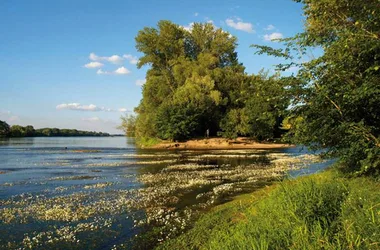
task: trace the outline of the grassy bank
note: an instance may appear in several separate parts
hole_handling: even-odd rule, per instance
[[[140,137],[136,139],[136,143],[138,147],[143,148],[147,148],[152,147],[162,142],[160,141],[163,141],[157,138],[149,137]]]
[[[282,182],[265,188],[250,194],[240,196],[230,202],[217,207],[200,218],[192,229],[179,237],[166,242],[157,249],[380,249],[380,181],[368,177],[350,178],[345,177],[335,170],[327,170],[325,172]]]

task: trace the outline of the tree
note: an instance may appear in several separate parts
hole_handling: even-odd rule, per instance
[[[146,82],[142,91],[143,97],[139,105],[135,110],[137,116],[135,120],[135,137],[157,137],[161,139],[182,140],[202,136],[208,131],[211,136],[221,134],[226,137],[250,136],[260,140],[273,138],[277,133],[283,115],[289,103],[285,94],[284,81],[277,76],[272,77],[262,74],[249,76],[244,71],[243,65],[238,62],[236,47],[236,38],[221,29],[217,29],[210,23],[203,24],[195,23],[190,31],[168,21],[160,21],[157,28],[145,28],[136,36],[137,49],[144,54],[140,59],[138,67],[146,65],[150,66],[146,76]],[[123,120],[124,125],[128,125],[127,120]]]
[[[378,0],[359,1],[349,0],[331,0],[327,1],[313,0],[297,0],[303,4],[306,17],[306,30],[292,39],[285,40],[288,46],[285,50],[273,50],[258,45],[259,53],[265,52],[277,56],[283,56],[294,61],[281,69],[296,65],[300,68],[297,78],[291,86],[294,100],[291,121],[293,121],[290,137],[294,142],[304,144],[315,149],[326,149],[328,155],[338,157],[349,170],[362,174],[380,173],[380,118],[379,114],[380,88],[380,5]],[[296,62],[296,57],[291,55],[291,51],[300,51],[299,57],[303,57],[309,47],[321,47],[324,52],[322,56],[303,63]]]
[[[156,137],[174,140],[203,135],[208,128],[212,134],[216,134],[219,124],[229,102],[229,92],[238,87],[238,75],[244,76],[244,67],[237,62],[236,45],[236,39],[220,29],[216,29],[212,24],[195,24],[190,32],[181,27],[168,21],[160,21],[157,28],[144,28],[136,37],[137,49],[144,54],[139,61],[138,67],[150,65],[146,78],[146,83],[143,87],[143,97],[139,105],[135,110],[137,114],[136,123],[136,137]]]
[[[10,133],[10,127],[5,121],[1,121],[0,119],[0,137],[9,137]]]
[[[24,127],[19,125],[12,125],[10,129],[10,133],[11,137],[24,137],[26,133]]]
[[[246,79],[234,98],[232,98],[233,102],[228,107],[227,115],[222,118],[221,125],[222,133],[225,137],[234,138],[238,136],[248,136],[258,140],[271,139],[281,134],[280,127],[283,118],[287,112],[286,110],[289,105],[289,93],[285,88],[287,85],[287,79],[281,79],[278,75],[268,76],[268,73],[262,71],[257,75],[245,76]]]
[[[136,125],[136,116],[132,115],[121,116],[122,124],[117,128],[123,130],[127,136],[131,137],[135,137]]]
[[[33,126],[29,125],[25,127],[25,135],[26,137],[30,137],[35,136],[35,128],[34,130]]]

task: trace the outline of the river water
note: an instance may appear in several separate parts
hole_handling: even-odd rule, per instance
[[[238,194],[251,191],[287,175],[294,176],[316,172],[326,167],[329,163],[300,148],[273,150],[189,150],[173,151],[136,149],[133,138],[121,137],[39,137],[35,138],[0,139],[0,248],[5,249],[31,248],[38,249],[149,249],[168,238],[173,237],[188,229],[193,221],[202,213]]]

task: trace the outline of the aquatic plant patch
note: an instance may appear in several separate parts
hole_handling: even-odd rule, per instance
[[[62,175],[34,180],[10,182],[2,184],[7,190],[26,187],[34,188],[45,187],[39,192],[27,192],[6,198],[0,199],[0,233],[7,229],[17,232],[9,238],[0,238],[0,248],[51,249],[63,246],[72,249],[105,246],[110,249],[152,248],[160,242],[174,237],[188,230],[199,215],[210,208],[229,199],[235,195],[253,190],[283,177],[288,170],[302,168],[313,162],[319,161],[317,157],[303,156],[291,156],[287,154],[240,150],[241,151],[225,151],[221,154],[215,151],[206,154],[196,151],[146,154],[141,156],[131,154],[125,155],[129,162],[110,157],[111,161],[95,160],[91,163],[71,164],[69,170],[63,169]],[[118,173],[109,180],[108,173]],[[235,159],[244,159],[244,161],[235,161]],[[62,160],[65,164],[70,161]],[[92,171],[95,166],[96,172]],[[159,155],[158,159],[153,157]]]

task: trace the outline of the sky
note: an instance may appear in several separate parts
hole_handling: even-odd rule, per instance
[[[273,58],[255,55],[250,45],[257,44],[272,46],[280,46],[272,39],[292,36],[303,30],[304,20],[301,5],[290,0],[245,0],[237,1],[195,0],[189,1],[173,0],[149,1],[115,0],[110,1],[92,0],[32,0],[0,0],[0,120],[5,120],[8,124],[32,125],[36,128],[48,127],[67,128],[114,133],[122,133],[115,128],[120,124],[120,116],[131,113],[139,103],[147,67],[137,69],[136,63],[141,55],[135,48],[135,37],[139,31],[145,27],[156,27],[159,20],[169,20],[186,28],[190,28],[193,22],[209,22],[238,38],[238,45],[237,49],[239,60],[246,68],[248,74],[256,73],[263,68],[270,70],[277,61]]]

